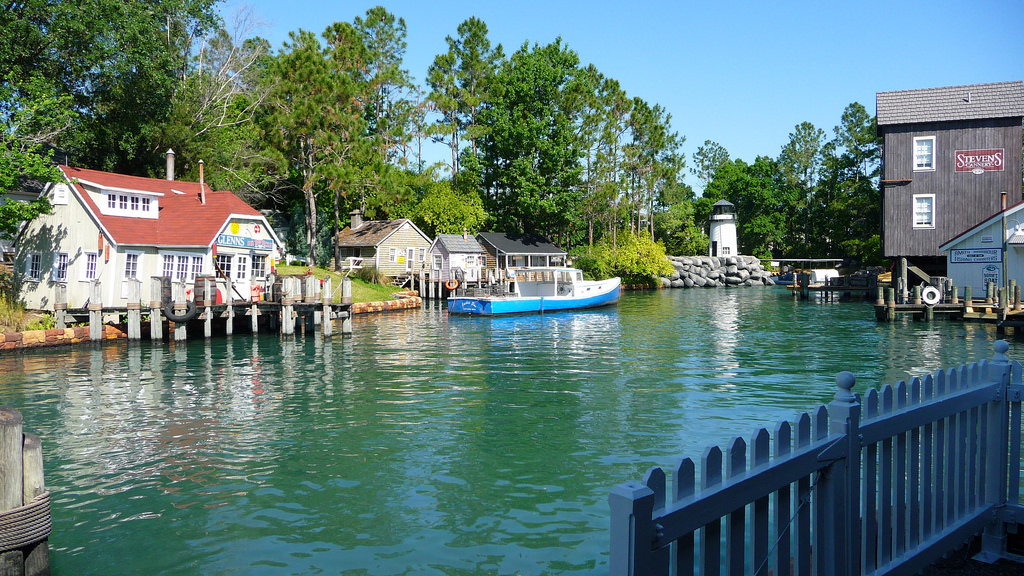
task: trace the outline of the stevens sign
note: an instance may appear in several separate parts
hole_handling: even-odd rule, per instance
[[[956,172],[971,172],[980,173],[986,171],[1002,171],[1004,166],[1004,149],[985,149],[983,150],[957,150],[955,153],[955,168]]]

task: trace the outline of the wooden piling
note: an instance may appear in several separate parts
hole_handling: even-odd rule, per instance
[[[19,411],[0,405],[0,514],[18,510],[17,515],[3,518],[3,529],[0,533],[0,576],[38,576],[50,573],[47,538],[50,532],[49,498],[38,499],[45,494],[41,442],[37,436],[23,433],[23,418]]]
[[[214,313],[212,307],[213,302],[211,289],[215,290],[209,278],[203,278],[204,297],[202,303],[204,309],[203,313],[204,325],[204,337],[208,338],[212,337],[212,321]]]
[[[878,286],[877,291],[876,306],[885,306],[885,286]]]
[[[127,323],[127,338],[130,340],[141,340],[141,309],[142,305],[141,294],[141,281],[134,279],[128,281]]]
[[[973,298],[973,287],[969,285],[965,287],[965,295],[964,299],[965,313],[969,313],[973,312],[972,304]]]
[[[90,296],[88,308],[89,314],[89,336],[91,341],[98,341],[102,340],[104,328],[102,318],[102,289],[100,281],[97,278],[90,286]]]
[[[172,284],[172,291],[173,311],[175,315],[185,315],[187,308],[187,304],[185,294],[185,286],[182,281],[181,283]],[[174,341],[185,341],[187,338],[186,322],[175,322],[174,329]]]
[[[886,304],[885,315],[886,321],[892,322],[895,321],[896,292],[894,288],[886,288]]]
[[[954,305],[958,305],[959,303],[958,290],[957,286],[953,285],[952,284],[951,289],[950,303]]]
[[[322,294],[323,320],[322,325],[323,337],[330,338],[333,332],[332,303],[332,278],[329,276],[324,279]]]
[[[55,321],[55,328],[59,329],[63,329],[67,328],[66,318],[67,302],[67,284],[57,284],[55,292],[54,317]]]
[[[250,305],[250,309],[249,313],[251,318],[251,330],[253,334],[258,334],[258,326],[259,310],[258,305],[255,301]]]
[[[150,319],[150,337],[153,342],[158,342],[162,341],[163,337],[162,329],[163,325],[163,320],[161,308],[161,284],[159,278],[153,278],[151,284]]]
[[[233,331],[235,312],[235,307],[233,299],[228,305],[225,315],[226,315],[225,334],[228,335],[232,335]]]
[[[345,277],[342,282],[342,303],[347,304],[352,304],[352,293],[351,278]],[[345,314],[342,320],[341,334],[344,336],[352,334],[351,314],[351,310],[348,310]]]
[[[1022,309],[1021,296],[1021,286],[1014,281],[1014,291],[1013,293],[1014,307],[1013,307],[1015,311],[1019,311]]]
[[[921,286],[914,286],[912,290],[912,304],[917,305],[922,305],[921,294]]]

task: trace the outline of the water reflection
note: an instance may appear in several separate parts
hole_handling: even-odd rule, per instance
[[[60,573],[287,574],[345,570],[363,574],[591,573],[604,570],[607,546],[607,493],[611,486],[638,478],[649,465],[672,466],[679,455],[698,456],[706,446],[788,418],[832,398],[835,373],[852,369],[858,376],[858,390],[990,356],[994,330],[976,325],[875,322],[869,305],[795,303],[780,291],[740,289],[627,294],[616,308],[504,318],[449,317],[437,306],[385,316],[355,318],[353,338],[246,335],[158,346],[118,344],[0,356],[4,399],[24,411],[28,429],[44,437],[48,482],[55,493],[54,565]]]

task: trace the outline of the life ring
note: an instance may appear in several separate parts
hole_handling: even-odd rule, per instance
[[[934,305],[940,302],[941,298],[941,292],[936,287],[928,286],[921,291],[921,298],[924,303],[930,306]]]
[[[445,287],[450,290],[454,290],[458,288],[459,284],[459,281],[455,279],[451,279],[445,283]]]
[[[163,309],[163,315],[169,320],[176,323],[186,322],[194,318],[197,314],[196,304],[192,301],[186,301],[186,309],[184,315],[178,315],[174,313],[175,304],[172,302],[168,303]]]

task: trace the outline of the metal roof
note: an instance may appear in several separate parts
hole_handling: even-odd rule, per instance
[[[466,239],[460,234],[438,234],[436,240],[443,245],[449,253],[484,253],[485,251],[475,237],[471,236]]]
[[[876,112],[878,125],[906,124],[1015,117],[1024,117],[1024,81],[1013,81],[948,87],[882,92],[876,93]]]
[[[495,247],[498,251],[508,254],[558,255],[565,255],[566,252],[551,244],[542,236],[534,234],[479,233],[477,238]]]

